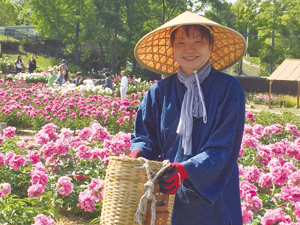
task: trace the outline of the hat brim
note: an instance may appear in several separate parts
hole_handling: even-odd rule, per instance
[[[190,12],[186,11],[158,28],[147,34],[136,44],[134,52],[135,57],[139,64],[140,64],[146,68],[157,73],[170,74],[176,73],[179,64],[175,60],[172,47],[171,47],[169,39],[171,30],[175,27],[187,25],[202,25],[209,26],[213,31],[213,48],[212,48],[209,60],[214,68],[221,71],[228,68],[238,62],[244,55],[246,51],[246,41],[238,32],[230,28],[226,27],[206,18]]]

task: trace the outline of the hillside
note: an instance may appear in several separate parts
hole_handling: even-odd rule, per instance
[[[244,58],[243,61],[243,73],[244,75],[253,76],[259,76],[259,66],[249,61]]]

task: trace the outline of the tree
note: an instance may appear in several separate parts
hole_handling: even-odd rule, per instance
[[[11,0],[0,0],[0,6],[1,4],[0,11],[0,26],[14,26],[18,15],[17,5],[11,2],[9,1]]]

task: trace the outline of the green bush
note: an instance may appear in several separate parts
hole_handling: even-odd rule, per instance
[[[20,41],[12,37],[3,35],[0,35],[0,41],[1,47],[3,50],[10,51],[18,51],[20,44],[21,44]]]

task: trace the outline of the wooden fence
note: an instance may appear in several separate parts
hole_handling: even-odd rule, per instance
[[[239,80],[243,88],[244,92],[249,93],[268,93],[269,91],[269,82],[271,82],[267,80],[267,77],[251,76],[245,76],[241,75],[239,76],[233,76],[235,77]],[[281,94],[286,95],[297,96],[297,92],[298,84],[295,80],[295,82],[289,81],[273,81],[272,86],[272,94]]]

